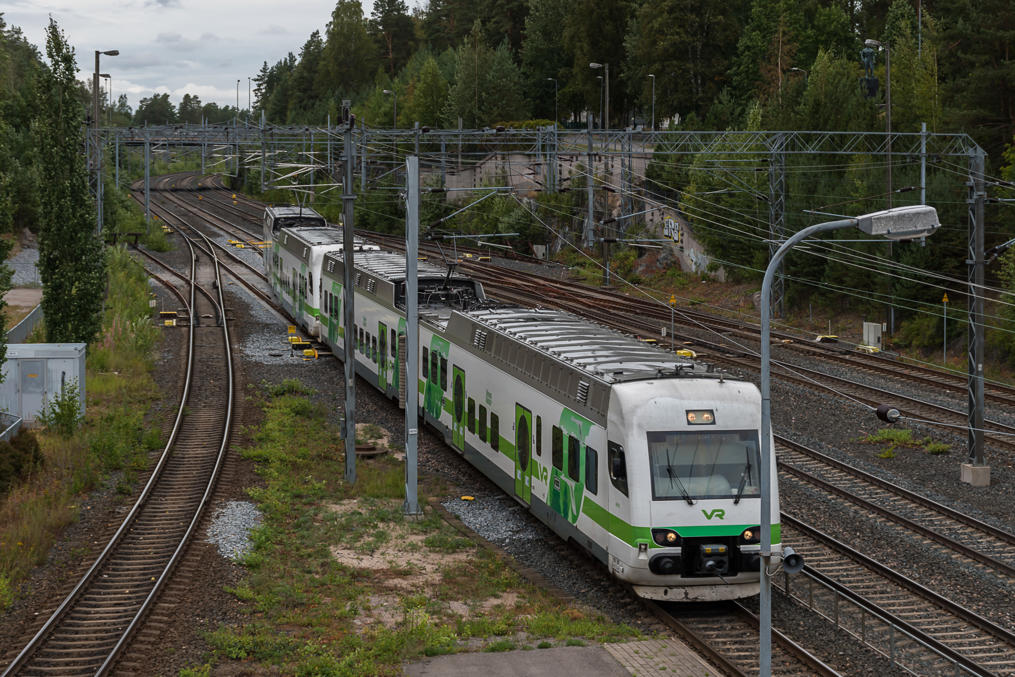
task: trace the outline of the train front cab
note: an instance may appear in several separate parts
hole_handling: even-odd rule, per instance
[[[610,570],[620,579],[629,582],[641,597],[670,601],[710,601],[741,598],[759,593],[760,455],[760,393],[752,383],[713,379],[664,379],[614,385],[608,422],[607,468],[610,478],[612,526],[608,544]],[[780,552],[778,492],[772,491],[773,550]],[[774,477],[774,451],[771,460]]]

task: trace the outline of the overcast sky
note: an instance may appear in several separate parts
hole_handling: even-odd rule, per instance
[[[125,93],[133,110],[141,98],[168,91],[171,101],[177,105],[185,92],[199,97],[204,104],[213,101],[221,105],[236,105],[238,79],[240,108],[247,108],[247,78],[254,78],[265,61],[272,65],[291,51],[296,54],[314,29],[323,33],[337,1],[333,0],[60,0],[51,2],[40,0],[4,0],[0,9],[8,26],[20,26],[27,39],[45,55],[45,29],[51,14],[74,49],[81,79],[90,79],[94,70],[94,51],[120,50],[119,56],[101,56],[100,71],[111,75],[113,99]],[[365,13],[369,16],[373,0],[361,0]]]

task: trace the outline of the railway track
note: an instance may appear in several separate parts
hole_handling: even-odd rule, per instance
[[[998,656],[1015,653],[1014,645],[987,619],[974,620],[975,614],[952,607],[945,612],[931,590],[916,593],[899,582],[879,582],[876,589],[869,567],[861,577],[850,581],[846,573],[859,569],[855,563],[844,570],[835,569],[835,556],[826,556],[811,537],[803,535],[808,526],[800,522],[792,537],[808,544],[808,586],[820,585],[821,594],[836,600],[849,599],[852,617],[840,617],[836,611],[814,610],[900,664],[921,674],[936,674],[946,669],[952,674],[1015,674],[1015,669]],[[872,477],[862,478],[854,468],[817,460],[786,440],[779,440],[780,465],[795,479],[844,498],[871,516],[889,520],[953,556],[973,559],[992,575],[1010,578],[1015,571],[1015,537],[944,506],[928,506],[928,500]],[[495,296],[530,304],[537,298],[545,304],[572,309],[581,304],[598,321],[616,326],[623,313],[604,306],[596,289],[591,294],[567,284],[549,294],[543,280],[522,280],[513,272],[510,286],[502,283],[504,273],[487,266],[463,263],[470,273],[483,278]],[[732,341],[705,346],[717,356],[731,357],[736,366],[753,369],[748,360],[737,353],[742,349]],[[816,674],[816,667],[803,667],[798,658],[776,658],[779,674]],[[702,642],[718,646],[744,644],[744,627],[727,618],[717,625],[732,625],[741,629],[728,640],[717,634]],[[858,362],[851,354],[840,360],[841,354],[806,345],[801,349],[808,355],[827,356],[847,364]],[[729,657],[731,674],[752,674],[751,658]],[[906,366],[906,374],[892,373],[899,378],[926,384],[926,379],[942,383]],[[786,593],[806,606],[815,604],[813,591],[801,598],[791,580]],[[684,629],[687,633],[705,636],[713,632],[707,618],[692,622],[700,624],[700,630]],[[623,328],[642,334],[632,320],[622,320]],[[728,332],[738,331],[750,339],[750,330],[741,323]],[[645,327],[658,326],[661,320],[641,317]],[[995,390],[996,402],[1006,402],[1005,388]],[[910,635],[921,637],[920,649],[908,644]],[[182,198],[174,201],[190,210],[193,205]],[[886,369],[898,370],[899,363],[887,361]],[[892,594],[911,595],[924,601],[914,602],[912,597],[894,598]],[[869,364],[863,364],[865,370],[884,375]],[[905,590],[895,593],[893,584]],[[787,524],[794,518],[784,517]]]
[[[759,623],[757,617],[739,601],[708,604],[690,604],[657,603],[644,600],[643,604],[664,624],[726,674],[737,676],[757,675],[760,671],[758,650],[759,642]],[[772,673],[782,676],[832,677],[840,674],[809,651],[773,627],[772,634]]]
[[[846,544],[785,513],[782,517],[783,532],[808,562],[802,576],[775,576],[774,586],[806,608],[825,617],[839,631],[845,631],[913,674],[1015,675],[1015,633],[863,554]]]
[[[928,546],[975,561],[1015,585],[1015,534],[996,527],[827,456],[783,437],[777,437],[776,449],[781,482],[804,482],[859,509],[868,515],[897,525],[925,540]]]
[[[232,421],[233,399],[233,369],[227,322],[201,323],[202,316],[225,318],[217,261],[199,266],[193,249],[189,299],[185,303],[189,318],[186,377],[177,415],[167,443],[137,500],[104,550],[70,593],[45,620],[2,674],[7,675],[107,675],[137,634],[183,556],[209,502],[225,457]],[[215,304],[197,293],[199,285],[216,288]]]

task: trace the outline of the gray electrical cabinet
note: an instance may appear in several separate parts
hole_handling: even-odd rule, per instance
[[[69,384],[77,384],[80,414],[84,415],[86,398],[85,369],[86,343],[27,343],[23,344],[8,344],[6,360],[2,370],[4,378],[0,386],[0,411],[20,417],[27,423],[34,422],[47,405],[60,395]]]

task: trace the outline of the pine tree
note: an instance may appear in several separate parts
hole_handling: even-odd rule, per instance
[[[42,219],[39,237],[39,268],[43,284],[43,311],[45,315],[47,340],[51,342],[90,342],[100,330],[105,280],[105,251],[96,231],[96,213],[81,152],[84,146],[83,129],[84,111],[77,98],[76,66],[73,51],[55,21],[51,19],[47,31],[47,53],[50,63],[40,79],[38,90],[39,114],[35,130],[36,142],[40,148],[39,159],[42,175],[47,178],[49,188],[41,195]]]

